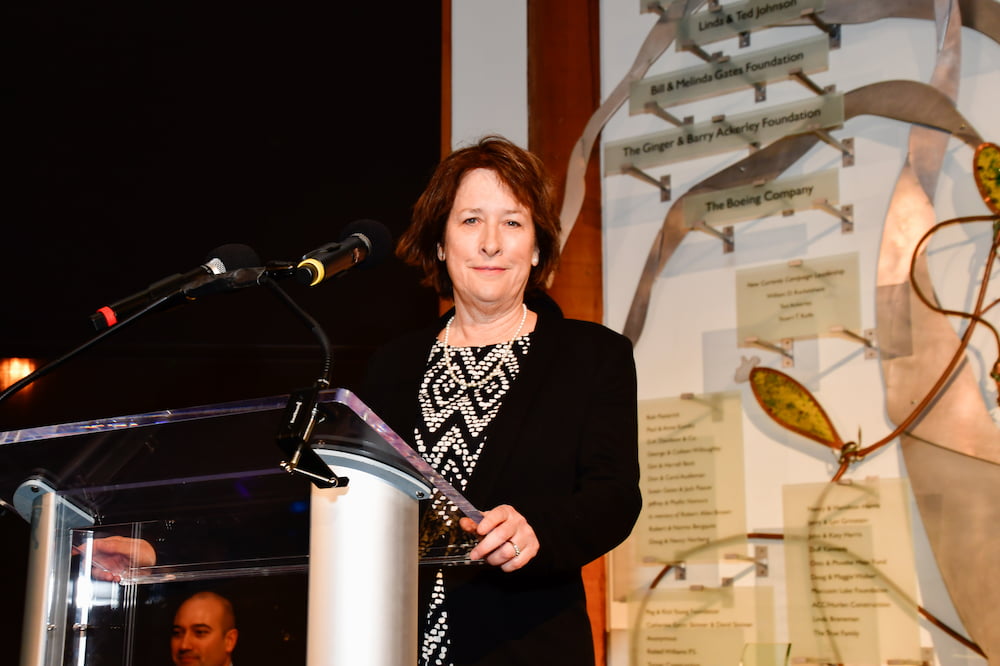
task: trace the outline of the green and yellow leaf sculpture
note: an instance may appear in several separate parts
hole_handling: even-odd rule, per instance
[[[985,203],[993,213],[1000,213],[1000,147],[992,143],[983,143],[977,147],[974,157],[974,175],[976,183]]]
[[[752,390],[759,404],[772,419],[784,428],[837,450],[841,450],[844,444],[822,407],[809,391],[797,381],[782,372],[770,368],[756,367],[750,372],[749,379]]]

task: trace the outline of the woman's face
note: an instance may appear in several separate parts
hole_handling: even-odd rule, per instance
[[[509,188],[500,181],[493,170],[479,168],[468,172],[461,181],[446,223],[442,247],[449,276],[453,284],[456,306],[489,310],[520,305],[533,263],[537,263],[534,226],[529,210],[515,199]]]

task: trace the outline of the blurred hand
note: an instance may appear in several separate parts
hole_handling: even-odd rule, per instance
[[[91,574],[94,579],[110,582],[120,582],[122,574],[131,568],[154,566],[156,562],[156,553],[149,541],[119,536],[103,537],[92,541],[92,570]],[[81,553],[81,547],[74,546],[74,554]]]

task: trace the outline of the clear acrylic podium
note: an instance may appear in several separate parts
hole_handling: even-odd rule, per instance
[[[324,417],[311,434],[308,447],[347,484],[326,489],[278,467],[283,454],[274,441],[289,399],[283,396],[0,433],[0,492],[31,525],[28,572],[21,665],[92,664],[170,664],[170,627],[178,604],[195,591],[209,589],[228,597],[235,605],[239,637],[233,659],[237,663],[414,665],[418,649],[417,576],[419,564],[465,565],[472,542],[456,528],[461,514],[478,520],[481,515],[350,391],[335,388],[318,395]],[[443,493],[457,512],[444,527],[419,510],[431,493]],[[127,548],[128,557],[109,557],[109,545]],[[425,533],[444,534],[432,541]]]

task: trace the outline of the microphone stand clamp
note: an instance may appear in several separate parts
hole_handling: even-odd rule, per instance
[[[315,485],[320,488],[345,487],[349,482],[349,478],[337,476],[308,444],[315,426],[324,420],[319,400],[319,392],[326,387],[324,380],[319,380],[314,386],[292,392],[289,397],[277,438],[277,444],[288,458],[279,463],[279,467],[291,474],[299,474],[305,476]]]

